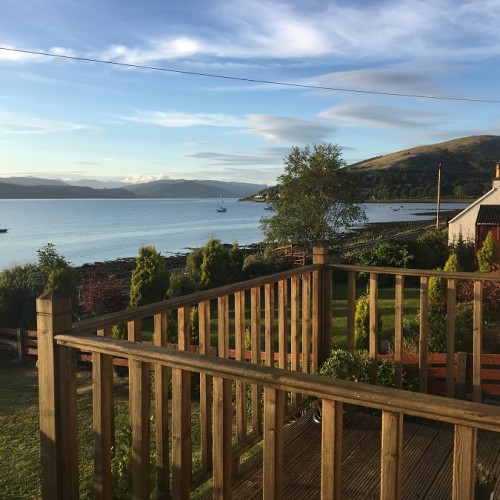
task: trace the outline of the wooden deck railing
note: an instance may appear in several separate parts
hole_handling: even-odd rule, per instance
[[[264,278],[228,286],[71,324],[71,305],[68,299],[51,292],[37,300],[38,320],[42,494],[45,499],[79,498],[78,465],[76,365],[77,349],[93,352],[94,464],[95,468],[94,491],[96,498],[112,498],[111,460],[114,441],[113,356],[128,359],[130,420],[132,439],[132,498],[147,498],[155,485],[163,498],[189,498],[190,492],[212,477],[215,498],[231,498],[231,477],[238,475],[240,456],[263,438],[264,442],[264,490],[266,498],[281,498],[283,423],[307,404],[311,397],[323,399],[322,498],[340,498],[340,480],[342,424],[342,403],[352,403],[382,410],[381,498],[399,498],[401,490],[401,452],[403,414],[455,424],[455,461],[452,487],[454,499],[470,497],[475,464],[475,444],[477,428],[500,432],[500,408],[433,396],[326,379],[315,375],[320,364],[330,351],[332,326],[331,298],[337,269],[349,272],[348,310],[353,311],[355,272],[369,271],[371,291],[376,290],[378,273],[397,273],[396,299],[396,334],[402,342],[402,275],[423,276],[421,288],[425,307],[426,285],[429,274],[412,270],[367,269],[326,265],[326,252],[316,252],[313,265]],[[191,372],[200,375],[200,444],[196,445],[192,438]],[[370,354],[377,363],[377,293],[372,293]],[[189,352],[193,338],[190,325],[190,311],[193,306],[198,312],[197,339],[198,353]],[[151,440],[152,433],[155,437],[157,485],[149,484]],[[126,324],[128,341],[111,337],[113,326]],[[193,465],[193,446],[199,445],[200,466]],[[153,330],[153,343],[142,342],[145,329]],[[166,347],[167,340],[173,340],[179,345],[177,350]],[[424,324],[420,342],[427,352]],[[349,344],[352,348],[352,323],[349,318]],[[154,385],[150,379],[150,367],[154,365]],[[401,361],[401,350],[397,346],[395,357]],[[475,346],[481,355],[481,344],[476,339]],[[481,324],[476,320],[476,331],[481,332]],[[480,293],[475,308],[480,308]],[[265,366],[260,360],[265,352]]]

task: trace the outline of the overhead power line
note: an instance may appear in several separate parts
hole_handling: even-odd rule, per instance
[[[238,77],[212,73],[199,72],[145,65],[126,63],[92,58],[50,53],[41,51],[36,51],[5,47],[0,46],[0,50],[13,52],[31,55],[95,63],[138,69],[203,77],[271,85],[284,87],[341,92],[398,97],[451,101],[458,101],[482,103],[500,103],[500,100],[492,99],[469,98],[463,97],[405,93],[389,92],[325,86],[305,84],[260,79],[243,77]]]

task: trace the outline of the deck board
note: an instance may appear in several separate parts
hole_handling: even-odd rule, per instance
[[[403,483],[403,498],[414,500],[428,499],[445,500],[451,498],[451,482],[453,451],[453,426],[433,423],[410,417],[404,420]],[[345,412],[344,417],[342,455],[342,498],[347,500],[378,499],[380,490],[380,450],[381,418],[377,414]],[[321,426],[312,422],[310,412],[296,422],[287,427],[284,433],[284,498],[294,500],[320,498],[320,468]],[[233,499],[251,500],[262,498],[262,450],[241,464],[241,476],[233,482]],[[500,476],[500,437],[493,434],[479,432],[477,457]],[[213,498],[211,489],[198,498],[203,499]],[[500,480],[495,489],[495,498],[500,498]]]

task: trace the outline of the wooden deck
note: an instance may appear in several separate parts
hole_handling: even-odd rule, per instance
[[[453,430],[451,425],[437,424],[415,418],[405,418],[404,426],[403,479],[403,499],[415,499],[438,500],[451,498],[453,446]],[[374,414],[345,412],[344,417],[342,479],[342,499],[378,499],[380,494],[380,463],[381,417]],[[310,412],[287,428],[284,434],[284,499],[305,499],[320,498],[320,466],[321,426],[312,422]],[[241,475],[233,485],[233,498],[248,500],[262,498],[262,453],[259,452],[241,465]],[[500,440],[497,435],[479,431],[478,436],[477,459],[492,469],[500,477]],[[198,498],[203,499],[213,498],[211,489]],[[496,486],[494,498],[500,498],[500,479]]]

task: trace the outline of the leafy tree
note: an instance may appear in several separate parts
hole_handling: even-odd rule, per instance
[[[443,313],[446,307],[447,293],[447,282],[446,278],[432,276],[429,280],[429,306],[431,313],[435,312],[439,312]],[[444,271],[451,272],[459,272],[463,270],[460,264],[458,254],[454,252],[450,254],[450,255],[444,267]]]
[[[141,246],[139,249],[139,255],[136,259],[136,264],[131,277],[130,300],[129,305],[131,308],[165,299],[169,284],[169,275],[165,261],[153,245]]]
[[[294,243],[306,248],[318,245],[326,245],[333,246],[339,243],[339,233],[342,228],[348,228],[365,219],[364,211],[360,204],[363,200],[362,186],[357,175],[344,168],[347,164],[341,157],[341,150],[338,146],[330,145],[313,145],[312,151],[309,145],[303,148],[293,147],[291,153],[284,160],[285,173],[278,178],[278,196],[274,198],[272,204],[275,215],[269,218],[262,218],[260,224],[267,241],[284,244]]]
[[[13,267],[0,272],[0,325],[14,328],[23,327],[32,329],[36,328],[36,298],[42,294],[46,289],[58,287],[62,289],[72,297],[72,302],[75,312],[77,307],[76,292],[71,267],[65,259],[57,253],[54,245],[50,243],[38,251],[38,262],[34,264],[29,264]]]
[[[187,271],[173,273],[170,277],[169,284],[169,288],[167,293],[168,298],[178,297],[192,293],[196,291],[196,284],[191,276]]]
[[[489,231],[480,248],[477,253],[477,258],[479,270],[481,272],[490,272],[493,268],[494,264],[498,263],[498,250],[491,231]]]

